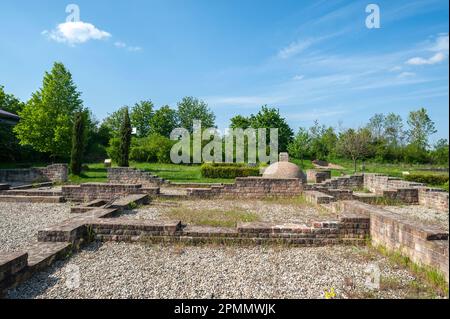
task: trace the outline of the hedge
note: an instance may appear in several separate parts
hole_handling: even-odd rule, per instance
[[[413,174],[403,176],[405,180],[414,182],[427,184],[432,185],[442,185],[449,182],[449,175],[424,174],[419,174],[415,173]]]
[[[231,178],[253,176],[259,176],[259,167],[251,167],[239,164],[223,163],[225,164],[217,163],[208,163],[201,166],[201,171],[202,177],[207,178]]]

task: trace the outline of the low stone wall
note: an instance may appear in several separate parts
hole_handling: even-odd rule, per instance
[[[159,187],[150,187],[144,188],[139,184],[121,184],[99,183],[86,183],[78,185],[68,185],[62,187],[62,195],[66,201],[78,201],[89,202],[98,199],[109,200],[120,197],[133,194],[144,194],[155,195],[159,194]]]
[[[301,180],[296,178],[290,179],[279,179],[256,177],[240,177],[236,179],[234,184],[230,184],[215,186],[208,188],[187,188],[186,191],[188,196],[205,198],[216,197],[239,197],[248,198],[277,197],[287,197],[300,195],[303,189]]]
[[[334,177],[325,181],[324,182],[312,185],[312,187],[317,186],[333,189],[345,189],[352,190],[354,189],[363,187],[364,183],[364,176],[359,174],[355,174],[357,175],[342,176],[338,177]]]
[[[419,204],[429,208],[436,209],[445,212],[449,213],[449,193],[443,190],[430,188],[420,188],[418,194],[418,198]]]
[[[307,180],[308,182],[317,183],[321,183],[326,180],[329,179],[331,179],[331,171],[327,170],[307,170],[306,172]]]
[[[419,221],[407,219],[400,215],[378,207],[354,201],[345,201],[337,203],[341,212],[362,214],[370,217],[370,234],[372,241],[375,245],[380,245],[385,247],[392,251],[399,252],[408,257],[416,263],[431,267],[441,272],[448,282],[449,278],[449,251],[448,232],[438,228],[424,225]]]
[[[53,164],[46,167],[40,168],[16,169],[0,169],[0,183],[20,183],[27,184],[50,181],[53,182],[66,182],[68,179],[68,168],[67,164]]]
[[[407,204],[419,204],[429,208],[436,209],[441,211],[448,212],[449,208],[449,193],[443,190],[434,188],[430,188],[421,183],[411,182],[379,174],[364,174],[364,187],[378,195],[389,198],[399,200]]]
[[[140,184],[145,187],[149,187],[160,186],[168,182],[157,176],[151,174],[150,172],[139,169],[127,167],[115,167],[113,168],[108,168],[107,173],[108,181],[109,183],[132,184]]]

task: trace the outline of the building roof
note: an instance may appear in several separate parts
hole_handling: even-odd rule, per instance
[[[4,122],[13,124],[17,123],[20,119],[21,118],[17,115],[0,109],[0,122]]]

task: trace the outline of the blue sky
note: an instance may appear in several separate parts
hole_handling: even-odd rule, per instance
[[[427,108],[438,129],[433,141],[440,137],[448,138],[449,95],[448,56],[448,0],[402,1],[377,1],[381,11],[381,29],[369,29],[365,27],[366,7],[372,1],[290,1],[240,0],[82,1],[0,1],[0,83],[7,91],[26,101],[40,86],[44,71],[49,70],[55,60],[63,62],[71,71],[85,103],[100,120],[123,105],[131,105],[140,100],[151,99],[157,107],[167,104],[174,106],[184,96],[194,96],[205,100],[216,114],[219,127],[224,129],[233,115],[255,113],[262,104],[278,107],[295,131],[300,126],[309,126],[315,120],[328,125],[357,128],[376,112],[395,112],[406,118],[408,112],[423,106]],[[81,30],[72,30],[65,25],[67,14],[64,9],[71,2],[80,7]]]

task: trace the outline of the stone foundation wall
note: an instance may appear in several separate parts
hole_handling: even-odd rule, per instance
[[[317,183],[321,183],[326,180],[329,179],[331,179],[331,171],[325,170],[307,170],[306,172],[307,180],[308,182]]]
[[[356,175],[345,176],[335,177],[333,178],[325,181],[315,185],[318,186],[334,189],[345,189],[352,190],[354,189],[363,187],[364,183],[364,176],[358,174]],[[314,185],[311,186],[314,187]]]
[[[98,183],[85,183],[78,185],[70,185],[62,187],[62,196],[69,201],[80,201],[87,202],[99,199],[109,200],[128,195],[135,194],[144,194],[155,195],[159,194],[159,187],[148,188],[150,187],[144,188],[139,184],[120,184]]]
[[[445,212],[449,213],[449,193],[445,191],[440,189],[426,188],[420,188],[418,194],[418,198],[419,204],[429,208],[436,209]]]
[[[415,263],[431,267],[441,272],[448,282],[449,278],[449,252],[448,231],[443,230],[438,228],[424,225],[419,221],[410,220],[400,215],[378,207],[354,201],[344,201],[337,203],[341,212],[350,213],[356,213],[370,217],[370,233],[372,241],[375,245],[380,245],[385,247],[392,251],[399,252],[405,256],[409,257]]]
[[[300,195],[303,189],[301,180],[296,178],[292,179],[277,179],[257,177],[241,177],[236,179],[234,184],[230,184],[217,186],[213,186],[209,188],[186,188],[187,196],[208,198],[213,197],[233,197],[254,198],[271,197],[269,196],[278,197],[287,197]]]
[[[364,174],[364,187],[378,195],[394,199],[400,200],[407,204],[419,204],[429,208],[436,209],[441,211],[448,212],[449,208],[449,193],[441,189],[430,188],[421,183],[412,182],[377,174]]]
[[[157,176],[151,174],[150,172],[134,168],[126,167],[115,167],[113,168],[108,168],[107,173],[108,181],[109,183],[132,184],[140,184],[146,187],[160,186],[168,182]]]
[[[55,182],[66,182],[68,179],[68,168],[67,164],[53,164],[46,167],[40,168],[16,169],[0,169],[0,182],[3,183],[9,183],[7,182],[16,183],[30,184],[34,183],[50,181]]]

